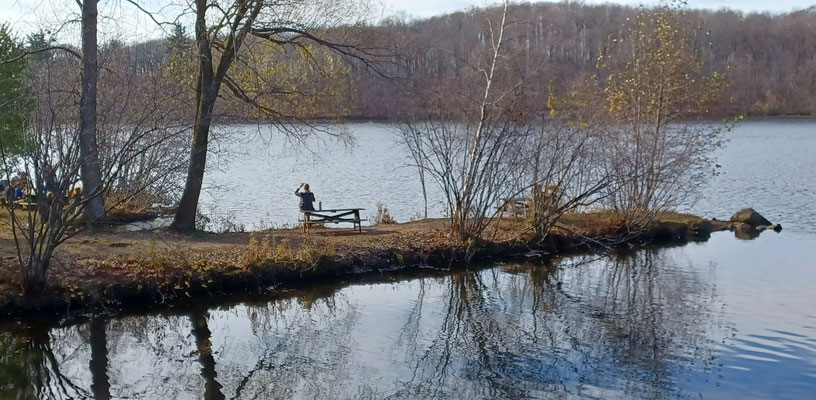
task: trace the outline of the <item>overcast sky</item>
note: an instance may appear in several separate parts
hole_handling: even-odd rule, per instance
[[[0,23],[8,23],[15,32],[26,34],[37,30],[41,27],[48,30],[54,30],[72,13],[76,16],[78,8],[74,0],[0,0]],[[121,0],[101,0],[100,5],[100,15],[117,19],[116,27],[106,28],[103,19],[100,31],[101,39],[119,38],[128,41],[137,41],[157,36],[155,25],[144,15],[138,12]],[[495,0],[374,0],[382,3],[384,9],[377,15],[388,16],[400,12],[418,18],[422,18],[467,9],[472,6],[484,6],[499,3]],[[688,0],[688,7],[716,9],[727,7],[745,12],[767,11],[774,13],[783,13],[805,8],[816,4],[816,0]],[[585,4],[614,3],[635,6],[643,4],[648,5],[658,4],[659,0],[584,0]],[[171,2],[159,0],[143,0],[143,4],[152,11],[160,10],[162,5]],[[72,36],[79,35],[75,26],[72,32],[64,32],[60,40],[73,41]]]

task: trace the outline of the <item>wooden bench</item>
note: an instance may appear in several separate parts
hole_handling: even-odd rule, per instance
[[[509,214],[514,217],[526,216],[528,211],[528,199],[524,197],[517,197],[515,198],[507,198],[501,199],[501,204],[495,208],[497,208],[498,212],[503,213]]]
[[[26,210],[31,209],[36,209],[37,205],[37,203],[33,202],[27,202],[21,199],[16,201],[15,204],[16,205],[22,209]]]
[[[347,222],[352,223],[354,228],[362,232],[362,227],[361,223],[367,219],[360,219],[360,212],[364,208],[349,208],[347,209],[301,210],[303,217],[301,221],[304,231],[308,233],[311,225],[323,225],[327,223],[336,223]]]
[[[25,198],[16,200],[11,203],[14,207],[20,208],[25,210],[32,209],[37,207],[36,197],[31,196],[31,201]],[[4,207],[8,207],[9,203],[4,199],[0,200],[0,205]]]

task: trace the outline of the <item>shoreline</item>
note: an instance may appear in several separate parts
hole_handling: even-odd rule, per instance
[[[286,124],[324,125],[361,124],[369,123],[390,124],[400,124],[406,122],[402,119],[383,116],[371,116],[349,115],[348,116],[328,117],[317,117],[303,121],[292,121],[282,122]],[[816,115],[802,114],[758,114],[744,113],[744,121],[791,120],[816,120]],[[233,118],[223,122],[220,126],[240,125],[263,126],[272,125],[268,121],[249,118]],[[704,115],[695,116],[688,118],[687,121],[698,122],[721,122],[726,118],[733,118],[734,114],[702,114]]]
[[[597,254],[655,246],[684,244],[708,239],[712,232],[730,229],[731,224],[725,221],[709,220],[686,214],[664,213],[646,229],[636,234],[625,235],[611,223],[615,218],[608,213],[584,213],[565,216],[565,223],[569,230],[555,229],[542,241],[533,240],[517,220],[500,220],[489,227],[484,236],[490,239],[468,244],[452,240],[446,233],[445,220],[427,220],[367,227],[361,235],[346,230],[320,229],[308,236],[296,229],[274,230],[250,233],[208,234],[194,236],[173,234],[169,232],[103,233],[80,235],[67,242],[52,265],[45,294],[37,297],[25,297],[13,281],[19,273],[7,264],[8,254],[2,254],[0,289],[0,320],[69,321],[99,314],[110,316],[131,312],[165,310],[186,304],[217,304],[222,301],[260,296],[271,298],[288,288],[331,282],[362,281],[375,276],[385,279],[392,275],[419,274],[429,271],[442,274],[495,260],[535,259],[592,253]]]

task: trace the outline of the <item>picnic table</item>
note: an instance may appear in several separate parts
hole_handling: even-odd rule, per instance
[[[354,228],[362,232],[362,227],[361,223],[367,219],[360,219],[360,212],[364,208],[349,208],[345,209],[331,209],[309,210],[301,210],[303,217],[302,222],[304,231],[307,233],[312,225],[322,225],[328,223],[335,223],[348,222],[352,223]]]

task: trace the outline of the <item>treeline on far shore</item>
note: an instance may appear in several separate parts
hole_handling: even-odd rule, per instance
[[[490,22],[501,13],[500,7],[480,8],[424,19],[396,16],[358,30],[359,44],[377,54],[370,66],[359,59],[335,57],[316,49],[311,61],[304,61],[303,53],[268,53],[254,58],[260,68],[273,80],[288,81],[280,93],[298,93],[294,96],[279,96],[277,107],[283,110],[282,114],[310,118],[382,119],[399,121],[428,109],[427,105],[459,101],[448,95],[468,90],[472,85],[474,55],[484,53],[490,45]],[[724,72],[731,84],[721,97],[710,104],[704,114],[716,117],[740,114],[762,116],[816,116],[816,7],[784,14],[744,13],[731,10],[686,10],[683,18],[699,27],[696,45],[704,61],[704,72]],[[626,23],[636,17],[639,9],[617,5],[590,5],[568,2],[540,3],[511,4],[510,15],[515,24],[507,32],[506,53],[515,63],[515,74],[523,76],[525,96],[529,102],[544,103],[551,93],[563,94],[582,89],[597,72],[599,58],[610,38],[619,35]],[[111,79],[139,86],[140,76],[149,76],[152,86],[159,75],[176,85],[193,87],[195,67],[192,63],[194,49],[191,29],[179,28],[165,39],[138,43],[108,42],[100,45],[100,59],[105,80],[105,68],[126,71],[127,79],[115,75]],[[246,121],[259,119],[255,112],[242,101],[231,101],[218,108],[223,120]],[[79,72],[73,66],[66,66],[66,76]],[[302,76],[304,81],[291,84],[292,77]],[[318,80],[308,62],[321,72]],[[43,36],[31,35],[35,42],[44,40]]]
[[[786,115],[816,115],[816,8],[811,8],[786,14],[744,13],[731,10],[686,10],[684,18],[699,27],[697,42],[707,71],[726,71],[732,84],[729,90],[708,109],[709,116],[722,116],[738,114],[767,116]],[[400,61],[391,71],[407,78],[404,84],[378,79],[376,75],[354,73],[358,95],[350,107],[352,114],[361,117],[398,118],[412,106],[411,99],[422,93],[436,93],[444,100],[445,94],[461,90],[468,83],[461,80],[469,65],[463,61],[472,53],[490,45],[488,19],[496,17],[502,10],[498,7],[459,12],[422,20],[392,18],[373,30],[402,44]],[[528,93],[544,96],[552,89],[560,94],[582,86],[588,76],[595,74],[599,56],[610,37],[618,36],[627,22],[635,19],[639,9],[616,5],[588,5],[577,2],[541,3],[512,4],[511,14],[517,23],[509,32],[506,44],[520,74],[536,77],[526,80]],[[393,96],[394,90],[401,91],[401,96]]]

